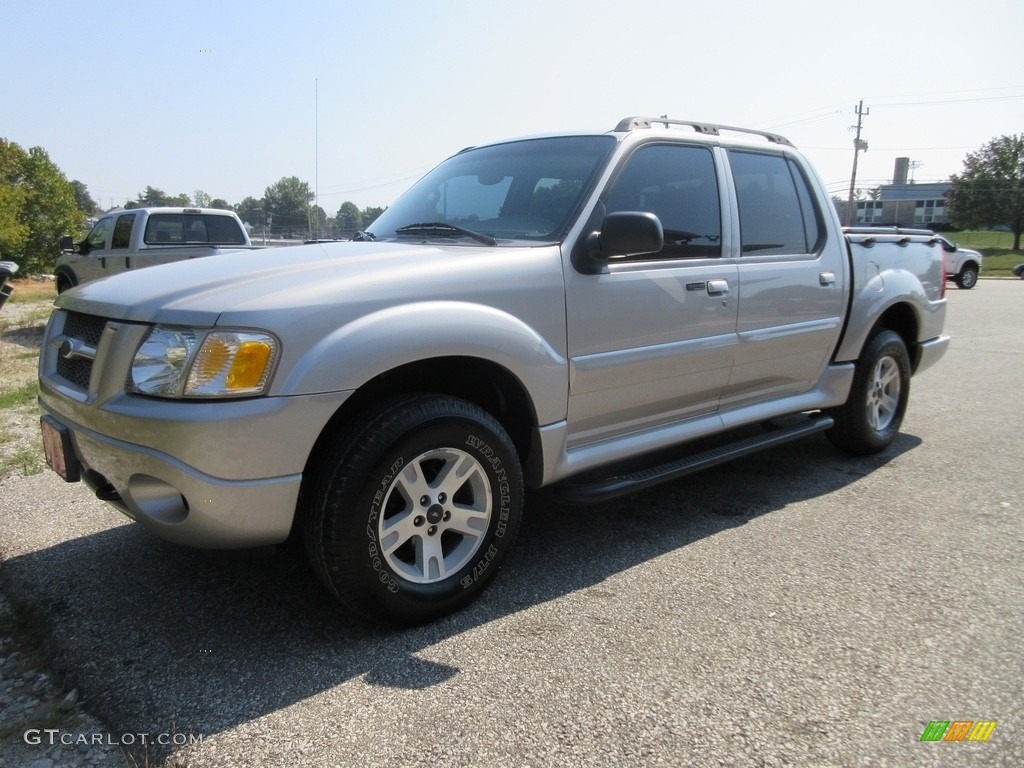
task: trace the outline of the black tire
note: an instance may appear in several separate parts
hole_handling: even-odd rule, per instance
[[[828,413],[835,419],[835,425],[826,432],[828,439],[836,446],[853,454],[866,455],[880,452],[889,446],[898,434],[907,406],[910,389],[911,367],[906,347],[901,337],[893,331],[883,330],[869,340],[856,363],[854,378],[848,400],[843,406],[833,409]]]
[[[308,492],[304,487],[302,531],[309,560],[320,579],[344,606],[369,619],[403,626],[426,622],[458,610],[476,598],[492,580],[511,549],[519,527],[524,494],[521,468],[516,450],[504,429],[491,415],[472,403],[454,397],[418,395],[387,402],[368,414],[335,441],[310,475]]]
[[[956,278],[956,283],[960,289],[971,289],[976,285],[978,277],[978,271],[976,266],[970,264],[964,266]]]

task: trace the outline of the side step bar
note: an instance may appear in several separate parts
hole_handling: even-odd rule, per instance
[[[605,501],[629,494],[703,470],[751,454],[817,433],[822,432],[834,425],[833,417],[821,415],[759,435],[742,439],[707,451],[631,472],[587,482],[574,482],[570,480],[552,489],[553,493],[564,500],[574,502],[588,502]]]

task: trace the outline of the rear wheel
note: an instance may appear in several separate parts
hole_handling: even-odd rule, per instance
[[[869,341],[855,365],[854,380],[848,400],[843,406],[829,411],[836,424],[825,434],[834,445],[852,453],[865,455],[882,451],[892,443],[900,429],[909,397],[911,370],[909,356],[902,338],[893,331],[886,330],[877,334]]]
[[[410,396],[380,406],[338,438],[311,475],[308,499],[304,504],[303,537],[312,566],[329,590],[348,608],[368,618],[398,624],[414,624],[440,617],[463,607],[479,595],[496,574],[512,545],[518,530],[523,500],[523,482],[517,454],[508,434],[492,416],[475,405],[454,397]]]

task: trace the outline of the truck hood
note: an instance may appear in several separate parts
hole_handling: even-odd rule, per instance
[[[237,252],[140,269],[82,285],[58,296],[57,307],[125,321],[203,326],[262,324],[254,321],[294,307],[338,306],[345,303],[380,302],[390,297],[424,295],[427,283],[467,284],[467,269],[491,274],[509,252],[522,253],[523,249],[366,242],[337,242]]]

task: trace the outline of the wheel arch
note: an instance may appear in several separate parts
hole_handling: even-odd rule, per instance
[[[384,402],[404,395],[417,394],[449,395],[474,403],[496,418],[509,435],[519,455],[528,484],[533,473],[539,473],[541,467],[536,408],[525,386],[512,372],[493,361],[469,356],[447,356],[410,362],[379,374],[355,391],[334,414],[321,431],[307,459],[307,473],[328,442],[360,415]]]
[[[61,265],[54,270],[56,287],[59,293],[62,292],[62,278],[67,281],[68,285],[63,290],[79,285],[79,280],[73,270],[68,265]]]
[[[879,333],[885,330],[891,330],[900,336],[906,348],[910,359],[912,372],[917,370],[921,355],[921,349],[918,342],[921,323],[917,313],[909,303],[903,302],[889,307],[879,318],[866,336],[864,344],[868,344]]]
[[[908,350],[912,350],[915,347],[920,324],[917,315],[908,303],[899,303],[888,308],[877,321],[868,335],[869,339],[874,337],[877,333],[883,330],[891,330],[897,333],[902,339]]]

